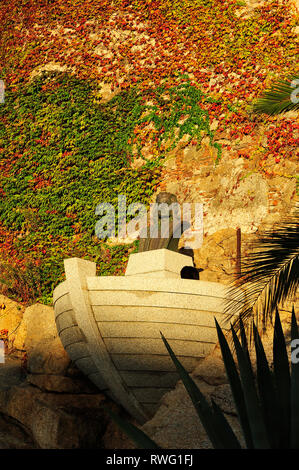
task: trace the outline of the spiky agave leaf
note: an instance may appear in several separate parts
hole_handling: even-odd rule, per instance
[[[264,419],[255,385],[251,364],[250,366],[246,352],[243,350],[236,333],[233,327],[231,327],[232,334],[240,372],[240,376],[246,407],[248,419],[251,431],[254,448],[259,449],[266,449],[270,448],[270,444]]]
[[[298,401],[299,393],[299,362],[296,360],[292,360],[291,363],[291,449],[299,449],[299,399]],[[295,314],[294,306],[293,305],[292,314],[291,339],[296,343],[292,348],[297,346],[299,338],[298,326]]]
[[[241,381],[233,357],[233,355],[230,349],[226,338],[216,319],[215,320],[216,328],[219,342],[221,350],[223,361],[225,366],[226,372],[230,385],[231,391],[233,396],[239,419],[242,429],[247,448],[253,448],[252,432],[250,428],[243,391]]]
[[[274,373],[271,372],[260,336],[254,324],[253,331],[256,353],[258,394],[256,389],[253,370],[247,346],[247,337],[241,323],[241,344],[233,327],[231,329],[239,366],[239,374],[226,339],[216,319],[215,321],[223,359],[246,443],[248,448],[288,448],[290,444],[292,448],[298,449],[298,438],[299,420],[298,415],[299,363],[292,363],[292,376],[290,376],[286,346],[278,311],[276,311],[273,346]],[[167,341],[161,333],[163,341],[177,369],[202,423],[214,447],[231,449],[242,447],[220,408],[212,399],[212,407],[175,355]],[[159,448],[156,443],[149,438],[139,429],[116,415],[105,406],[103,406],[122,430],[141,448]],[[293,307],[291,334],[292,340],[298,340],[299,336],[295,313]]]
[[[233,430],[220,409],[215,403],[212,403],[212,408],[209,404],[208,401],[202,393],[191,377],[177,358],[175,354],[166,339],[160,331],[160,333],[163,341],[184,385],[192,401],[196,411],[214,448],[219,449],[227,448],[236,449],[241,447],[239,442],[235,435]]]
[[[252,243],[250,253],[242,261],[242,273],[229,289],[225,308],[225,312],[230,318],[238,312],[243,322],[248,324],[250,318],[255,317],[255,322],[258,328],[261,320],[265,327],[272,318],[272,314],[279,303],[292,298],[296,292],[299,284],[299,208],[297,207],[292,216],[261,234],[256,241]],[[244,289],[246,294],[244,304],[240,312],[240,303],[244,298]],[[235,320],[234,325],[237,329],[239,321]]]
[[[299,74],[289,75],[286,79],[279,80],[272,84],[270,88],[263,93],[253,106],[253,111],[258,114],[263,114],[274,115],[282,113],[293,110],[299,109],[299,100],[297,96],[296,89],[299,85]]]
[[[137,446],[142,449],[159,449],[160,447],[152,440],[140,429],[128,421],[122,418],[111,410],[108,406],[103,406],[103,407],[112,419],[119,427]]]
[[[258,331],[253,322],[253,331],[256,355],[256,359],[257,369],[256,367],[257,382],[260,400],[265,423],[269,440],[271,444],[271,448],[278,448],[280,440],[281,428],[279,420],[280,416],[277,411],[278,407],[278,400],[276,391],[272,372],[269,366],[263,345]]]
[[[277,401],[278,405],[277,412],[279,420],[280,430],[280,448],[288,448],[290,444],[291,408],[291,380],[288,357],[284,335],[281,324],[278,309],[276,309],[273,343],[273,360],[274,376],[276,387],[278,400]]]

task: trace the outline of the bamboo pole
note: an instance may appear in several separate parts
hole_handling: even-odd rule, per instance
[[[236,267],[236,278],[238,278],[241,274],[241,229],[239,228],[238,227],[236,232],[237,240],[237,248]]]

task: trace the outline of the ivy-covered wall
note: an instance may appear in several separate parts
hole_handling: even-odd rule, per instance
[[[74,255],[96,260],[100,274],[122,274],[129,254],[137,245],[110,246],[95,237],[94,229],[97,219],[95,208],[101,201],[110,202],[117,208],[117,194],[126,194],[128,204],[138,201],[148,204],[156,191],[162,189],[169,175],[163,166],[168,154],[183,143],[198,150],[205,144],[209,146],[215,168],[224,155],[234,154],[234,142],[244,138],[252,138],[257,146],[252,150],[240,151],[240,157],[248,161],[247,171],[255,171],[268,178],[281,174],[292,177],[284,165],[289,161],[296,161],[296,147],[298,143],[298,123],[295,118],[255,118],[251,112],[251,103],[275,77],[284,76],[296,70],[297,20],[288,1],[269,1],[249,15],[243,14],[244,2],[236,0],[73,0],[2,0],[0,7],[0,77],[5,83],[5,103],[0,105],[0,285],[2,291],[24,302],[39,299],[50,304],[53,287],[63,279],[63,259]],[[186,170],[178,160],[175,178],[181,181],[187,178]],[[104,100],[103,88],[110,90]],[[264,135],[260,138],[261,123],[264,127]]]

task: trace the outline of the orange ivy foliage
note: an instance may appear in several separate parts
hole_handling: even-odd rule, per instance
[[[285,118],[268,118],[263,122],[263,118],[251,115],[249,105],[276,77],[282,77],[296,71],[297,65],[298,39],[294,29],[298,21],[287,0],[269,0],[248,16],[241,0],[20,0],[0,0],[0,77],[11,91],[17,90],[19,86],[28,81],[41,69],[55,67],[68,72],[83,80],[91,78],[110,85],[110,92],[125,90],[138,84],[146,100],[150,98],[148,90],[159,87],[167,77],[169,87],[177,84],[177,77],[182,73],[188,73],[192,83],[219,101],[207,104],[210,119],[218,121],[218,134],[228,129],[230,141],[247,136],[256,137],[260,123],[265,125],[266,144],[261,145],[259,171],[270,174],[265,165],[267,159],[272,158],[278,166],[283,159],[298,159],[299,127],[295,119]],[[0,227],[0,248],[8,256],[15,257],[14,235]],[[17,151],[1,166],[1,153],[5,152],[0,143],[0,170],[3,175],[9,175],[10,169],[23,154]],[[34,190],[46,188],[51,185],[50,177],[36,175],[29,182]],[[35,145],[48,146],[49,136],[43,134]],[[45,84],[45,91],[57,86],[54,82]],[[142,127],[134,133],[142,135]],[[0,197],[6,196],[0,187]],[[148,139],[159,139],[150,135]],[[226,145],[228,152],[232,146]]]

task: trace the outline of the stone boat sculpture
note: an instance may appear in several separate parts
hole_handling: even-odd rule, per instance
[[[217,336],[214,319],[215,316],[223,328],[229,328],[229,323],[223,312],[227,288],[222,284],[191,279],[181,279],[181,270],[186,266],[193,266],[192,257],[164,248],[130,254],[125,276],[96,276],[96,264],[85,260],[74,258],[65,260],[66,281],[58,285],[54,292],[54,305],[57,328],[64,347],[73,361],[99,388],[122,406],[141,423],[149,419],[157,409],[161,397],[173,388],[178,380],[178,375],[161,338],[161,331],[186,369],[191,372],[202,358],[208,354],[217,342]]]

